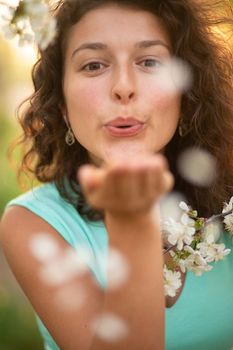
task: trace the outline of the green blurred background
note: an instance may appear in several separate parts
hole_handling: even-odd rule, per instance
[[[7,149],[9,145],[14,139],[20,135],[21,131],[16,121],[16,115],[15,111],[20,101],[29,95],[32,90],[30,78],[31,67],[35,59],[32,49],[18,48],[15,42],[9,41],[9,42],[0,37],[0,141],[0,218],[7,202],[24,191],[30,186],[26,182],[24,189],[20,189],[17,181],[15,169],[10,164],[7,159]],[[0,350],[42,350],[43,348],[41,339],[37,329],[33,311],[28,301],[21,290],[8,267],[0,246]],[[19,157],[19,152],[14,152],[14,163]]]

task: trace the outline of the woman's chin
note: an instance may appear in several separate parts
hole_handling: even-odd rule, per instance
[[[115,162],[122,162],[126,161],[126,162],[136,157],[142,157],[148,155],[154,154],[155,152],[150,149],[146,149],[143,145],[135,144],[124,144],[116,146],[107,148],[104,152],[103,160],[104,158],[104,163]]]

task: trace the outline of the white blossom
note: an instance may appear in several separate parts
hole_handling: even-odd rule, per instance
[[[192,271],[196,276],[200,276],[204,273],[202,272],[210,271],[213,267],[207,264],[207,262],[202,256],[200,252],[201,251],[195,250],[189,246],[185,246],[184,250],[190,253],[190,255],[185,259],[180,260],[179,262],[179,266],[180,266],[182,271],[188,269],[186,270]]]
[[[173,297],[176,295],[176,291],[180,288],[182,284],[181,281],[181,273],[176,271],[171,271],[173,270],[168,269],[166,265],[164,265],[163,274],[164,272],[164,281],[165,295]]]
[[[213,243],[214,243],[214,236],[210,234],[206,237],[206,241],[205,242],[201,242],[197,244],[197,247],[201,255],[206,261],[206,262],[210,262],[214,261],[215,254],[216,250]]]
[[[230,215],[225,216],[224,221],[223,219],[227,231],[232,235],[233,235],[233,213],[229,214]],[[222,213],[225,213],[231,210],[232,210],[233,206],[233,198],[232,196],[229,203],[225,203],[224,206]]]
[[[169,242],[173,245],[177,245],[177,250],[182,250],[184,245],[184,243],[190,245],[193,239],[193,235],[195,234],[195,229],[194,227],[195,221],[189,218],[187,214],[185,214],[187,213],[183,214],[181,218],[181,222],[176,222],[171,218],[168,219],[163,225],[163,230],[167,232],[167,238]]]
[[[11,39],[17,35],[19,40],[19,45],[36,42],[42,50],[46,49],[55,37],[56,33],[56,22],[54,18],[50,15],[50,10],[48,4],[42,0],[25,0],[20,2],[17,7],[13,9],[9,7],[8,16],[4,16],[3,26],[1,30],[6,37]],[[18,6],[21,6],[19,12],[17,12]]]
[[[189,211],[189,208],[187,204],[183,201],[181,201],[179,205],[179,207],[183,210],[187,212]]]
[[[1,7],[0,22],[0,31],[3,33],[4,37],[6,32],[6,34],[10,32],[12,34],[12,32],[10,28],[9,30],[9,26],[14,13],[13,9],[10,7],[8,7],[4,6],[3,10]],[[15,34],[13,35],[14,37],[15,35]],[[7,38],[7,35],[6,36]]]
[[[215,242],[215,238],[213,234],[211,236],[211,234],[207,236],[205,241],[198,244],[197,243],[197,248],[202,256],[208,262],[218,261],[221,260],[227,255],[231,252],[231,249],[225,249],[225,245],[223,244],[216,244]]]
[[[7,40],[8,39],[12,39],[16,36],[18,31],[16,26],[13,26],[8,23],[6,24],[5,24],[1,27],[1,31]]]
[[[213,222],[209,222],[208,224],[204,226],[204,229],[202,233],[203,241],[205,242],[209,242],[216,243],[219,239],[222,232],[222,224],[220,221],[214,220]]]
[[[223,243],[221,244],[215,244],[213,245],[215,250],[214,261],[218,261],[223,259],[223,258],[231,252],[231,249],[225,249],[225,245]]]
[[[219,244],[217,243],[222,231],[222,225],[220,221],[207,220],[206,226],[204,218],[198,218],[198,213],[183,201],[179,203],[179,208],[184,211],[184,213],[178,222],[171,218],[162,223],[162,227],[163,237],[176,249],[168,251],[174,263],[174,266],[179,267],[182,272],[191,271],[197,276],[201,276],[205,272],[212,270],[213,266],[208,264],[214,262],[218,262],[231,252],[231,249],[227,249],[223,243]],[[175,296],[176,291],[179,287],[179,276],[174,268],[170,271],[164,264],[164,282],[166,295]],[[233,236],[233,215],[232,213],[224,217],[224,222],[227,228]],[[230,212],[233,207],[233,196],[229,203],[225,203],[223,213]],[[195,220],[199,220],[200,222],[201,231],[196,228]]]
[[[41,27],[37,29],[36,28],[34,29],[35,33],[35,40],[39,45],[42,50],[46,49],[47,47],[52,41],[55,37],[56,33],[56,23],[55,19],[51,18],[49,20],[45,20],[43,27]]]
[[[32,22],[34,17],[36,19],[37,19],[43,16],[47,15],[49,9],[47,4],[43,3],[42,3],[39,1],[28,0],[24,0],[25,4],[25,8],[28,15],[30,16]]]

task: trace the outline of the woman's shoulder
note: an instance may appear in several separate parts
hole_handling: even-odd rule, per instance
[[[36,186],[24,193],[19,195],[11,200],[6,204],[5,210],[9,210],[12,206],[18,206],[23,207],[29,210],[35,214],[40,216],[48,221],[57,222],[61,221],[61,218],[69,220],[80,220],[81,218],[75,207],[73,203],[69,202],[67,199],[63,198],[54,182],[43,184]]]
[[[19,195],[16,197],[12,199],[7,203],[6,208],[13,205],[28,204],[32,204],[36,202],[41,203],[47,203],[53,201],[53,202],[57,202],[57,201],[61,202],[62,199],[56,186],[54,182],[49,182],[51,183],[48,183],[36,186],[24,193]]]
[[[9,201],[6,206],[6,210],[14,206],[20,206],[28,209],[32,212],[40,216],[49,222],[54,224],[56,229],[60,230],[60,226],[66,226],[66,229],[72,228],[77,225],[84,229],[88,227],[95,227],[95,229],[99,229],[103,228],[104,224],[102,221],[92,222],[88,220],[81,216],[76,207],[75,202],[77,203],[78,199],[78,195],[66,184],[66,189],[71,197],[69,197],[76,200],[72,202],[62,196],[59,190],[54,182],[50,182],[45,184],[39,185]]]
[[[27,226],[28,236],[34,232],[48,232],[55,238],[59,236],[67,242],[68,244],[76,249],[84,249],[94,256],[101,256],[107,250],[107,233],[103,222],[90,222],[86,220],[80,215],[75,207],[61,196],[54,183],[47,183],[36,187],[29,191],[11,200],[7,205],[1,221],[0,232],[1,240],[4,240],[6,246],[11,241],[16,241],[14,236],[18,235],[19,241],[23,241],[23,235],[19,232],[26,231],[23,229]],[[103,271],[96,268],[95,260],[93,257],[93,262],[90,258],[89,266],[96,276],[99,281],[103,284]]]
[[[37,222],[39,218],[41,219],[55,229],[62,236],[71,243],[71,241],[68,237],[68,232],[64,228],[64,223],[70,221],[73,215],[79,216],[74,207],[74,214],[72,211],[72,205],[67,202],[60,196],[59,192],[54,183],[47,183],[34,187],[26,192],[15,197],[7,203],[1,220],[1,226],[3,226],[10,230],[15,230],[14,225],[22,225],[22,228],[27,225],[37,223],[38,229],[41,227]]]
[[[54,228],[62,235],[66,235],[67,236],[70,232],[70,228],[74,226],[74,225],[83,226],[83,220],[73,204],[67,200],[62,197],[59,191],[54,182],[50,182],[48,183],[39,185],[33,188],[11,200],[7,203],[4,214],[10,211],[12,217],[16,216],[17,221],[17,215],[20,215],[21,212],[26,214],[25,209],[30,212],[26,216],[30,215],[33,219],[34,215],[38,216],[49,223]],[[70,238],[69,241],[70,244]]]

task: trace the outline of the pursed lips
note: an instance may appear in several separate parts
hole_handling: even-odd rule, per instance
[[[144,124],[143,122],[133,117],[117,117],[113,119],[105,124],[105,126],[120,127],[127,127],[134,126],[140,124]]]
[[[117,117],[112,120],[104,125],[105,128],[110,135],[116,137],[121,137],[134,136],[144,129],[144,127],[145,123],[133,117]]]

